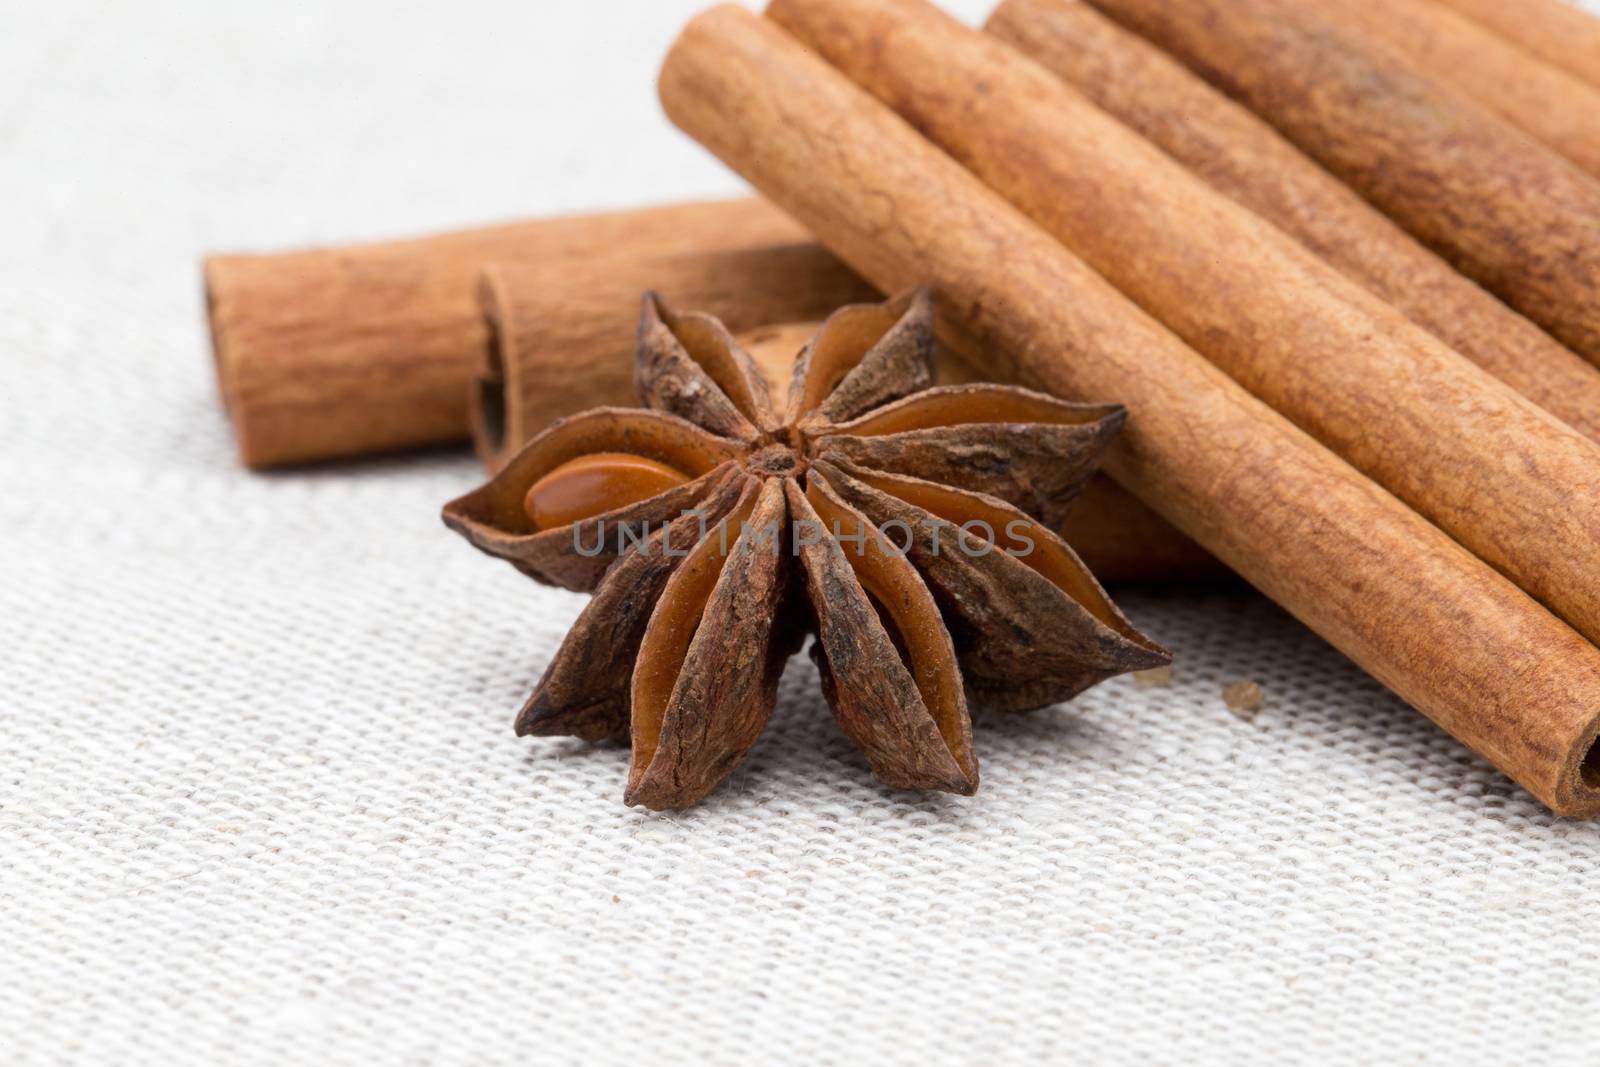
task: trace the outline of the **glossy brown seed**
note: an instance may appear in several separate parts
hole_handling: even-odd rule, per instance
[[[656,460],[624,453],[604,452],[579,457],[562,464],[539,479],[524,496],[524,509],[537,528],[543,530],[558,528],[647,500],[692,480],[684,472]]]
[[[485,553],[508,561],[534,579],[577,591],[591,591],[625,545],[625,534],[637,533],[641,538],[693,507],[719,482],[742,452],[739,443],[710,434],[688,422],[659,412],[601,408],[561,421],[534,439],[486,484],[444,506],[444,522]],[[574,460],[602,452],[652,459],[692,479],[643,500],[622,503],[606,511],[564,526],[537,527],[526,506],[529,492],[544,476]]]

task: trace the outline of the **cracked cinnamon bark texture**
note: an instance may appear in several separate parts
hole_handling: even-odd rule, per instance
[[[1527,51],[1600,89],[1600,20],[1564,0],[1440,0],[1445,4],[1498,33]]]
[[[884,290],[927,281],[954,320],[992,352],[996,371],[1069,399],[1125,401],[1130,413],[1126,430],[1106,456],[1113,476],[1389,686],[1554,808],[1569,815],[1600,812],[1600,762],[1583,760],[1600,727],[1600,651],[1505,579],[1224,375],[970,173],[775,24],[727,5],[694,19],[671,50],[660,78],[661,97],[671,118],[803,222],[847,263]]]
[[[1491,377],[1251,212],[1219,193],[1036,64],[987,35],[969,29],[920,0],[775,0],[768,14],[992,185],[1135,302],[1250,390],[1430,519],[1594,640],[1600,639],[1600,447]]]
[[[1026,53],[1221,192],[1293,236],[1314,253],[1501,380],[1592,439],[1600,440],[1600,371],[1423,246],[1244,107],[1228,99],[1157,48],[1098,13],[1083,0],[1005,0],[987,23],[988,32]]]
[[[1208,81],[1243,102],[1410,232],[1592,362],[1600,363],[1600,182],[1490,111],[1426,77],[1400,53],[1304,0],[1090,0],[1101,11],[1175,55]]]
[[[1592,175],[1600,175],[1600,92],[1588,83],[1542,61],[1475,22],[1431,0],[1317,0],[1324,12],[1386,44],[1430,77],[1493,111]]]
[[[776,247],[776,267],[808,272],[789,280],[800,298],[819,289],[857,285],[833,261],[792,251],[812,239],[793,221],[767,203],[745,199],[536,220],[393,242],[270,254],[212,255],[203,263],[206,298],[219,384],[246,466],[263,468],[461,440],[468,436],[468,391],[487,356],[488,331],[475,293],[479,272],[490,261],[547,263],[558,273],[616,254],[662,262],[688,252],[731,251],[760,260],[762,248]],[[604,355],[629,351],[631,332],[620,350],[607,338]],[[601,356],[595,351],[573,350],[573,362]],[[636,289],[622,305],[631,317],[639,295]],[[780,318],[804,318],[800,301]],[[655,285],[676,282],[665,266]]]

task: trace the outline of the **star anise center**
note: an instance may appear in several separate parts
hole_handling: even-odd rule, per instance
[[[744,465],[751,473],[761,477],[801,477],[809,466],[811,456],[809,450],[803,447],[799,450],[787,443],[774,441],[755,448],[744,460]]]

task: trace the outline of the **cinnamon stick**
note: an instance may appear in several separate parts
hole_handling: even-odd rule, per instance
[[[841,274],[845,269],[818,246],[788,246],[781,254],[747,263],[749,272],[724,271],[742,258],[712,251],[669,258],[652,271],[636,264],[575,264],[563,277],[552,277],[554,266],[539,264],[497,264],[486,267],[480,291],[486,313],[493,323],[491,372],[481,381],[474,407],[473,436],[481,459],[494,471],[552,421],[594,407],[636,404],[631,357],[639,291],[654,283],[675,306],[706,310],[723,318],[757,360],[780,401],[797,353],[814,332],[813,324],[748,326],[751,320],[775,319],[808,303],[803,290],[776,291],[797,278],[826,279],[826,270],[776,270],[789,258],[827,257]],[[1183,582],[1220,577],[1228,572],[1214,558],[1105,476],[1096,476],[1086,487],[1059,532],[1102,582]],[[938,376],[944,385],[984,380],[968,359],[941,345]],[[851,297],[844,290],[865,285],[849,274],[836,299],[819,291],[815,315],[820,316],[853,299],[878,299],[874,292]],[[572,351],[594,355],[575,362]]]
[[[632,353],[641,293],[656,289],[673,305],[710,313],[736,332],[774,323],[820,319],[843,304],[879,300],[879,295],[828,252],[806,238],[757,243],[732,234],[724,240],[709,228],[699,239],[707,247],[659,251],[629,247],[626,254],[567,258],[550,262],[496,263],[484,272],[478,297],[493,332],[470,420],[474,442],[483,461],[493,470],[556,418],[600,405],[635,403]]]
[[[923,280],[934,285],[955,323],[985,345],[996,370],[1068,398],[1121,400],[1131,408],[1128,428],[1108,457],[1113,476],[1341,649],[1556,810],[1572,814],[1600,812],[1600,759],[1584,760],[1600,726],[1600,652],[1505,579],[1236,384],[1139,309],[1021,213],[782,30],[738,7],[724,6],[693,20],[670,51],[659,85],[668,116],[802,221],[849,264],[883,289]]]
[[[537,220],[394,242],[273,254],[210,256],[204,263],[204,282],[218,378],[245,465],[261,468],[465,439],[468,427],[467,390],[485,357],[488,336],[474,292],[479,270],[490,261],[575,264],[614,250],[641,257],[807,241],[803,229],[766,203],[746,199]],[[836,278],[836,265],[821,268]]]
[[[1363,31],[1442,84],[1447,85],[1515,125],[1590,174],[1600,176],[1600,89],[1543,61],[1468,18],[1431,0],[1318,0],[1326,14]]]
[[[1592,362],[1600,362],[1600,182],[1504,120],[1429,79],[1392,49],[1332,16],[1319,4],[1287,0],[1090,0],[1101,11],[1175,55],[1208,81],[1243,102],[1410,232]]]
[[[1593,87],[1600,88],[1600,19],[1564,0],[1441,0],[1447,5],[1498,33],[1534,55],[1589,83]]]
[[[989,19],[987,31],[1028,55],[1226,195],[1294,237],[1320,257],[1484,369],[1592,439],[1600,440],[1600,372],[1424,247],[1245,108],[1228,99],[1158,49],[1098,13],[1083,0],[1006,0]]]
[[[1105,583],[1182,583],[1214,580],[1231,574],[1218,559],[1169,523],[1145,503],[1104,474],[1098,474],[1086,484],[1058,533],[1077,553],[1096,578]]]
[[[1119,289],[1241,383],[1545,603],[1592,640],[1600,640],[1600,447],[1474,366],[1259,217],[1220,194],[1048,72],[994,39],[960,24],[921,0],[773,0],[767,13],[1011,200]]]

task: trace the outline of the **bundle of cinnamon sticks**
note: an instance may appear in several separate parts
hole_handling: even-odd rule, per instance
[[[1131,420],[1106,465],[1117,484],[1094,487],[1065,533],[1103,577],[1167,579],[1231,567],[1560,814],[1600,814],[1600,87],[1600,31],[1556,0],[1004,0],[982,32],[955,23],[923,0],[775,0],[765,15],[716,7],[686,27],[661,72],[668,117],[747,178],[765,198],[534,222],[379,246],[209,259],[205,278],[219,377],[247,465],[265,467],[466,438],[496,467],[555,417],[628,398],[632,323],[642,289],[718,314],[737,332],[810,321],[837,305],[925,282],[946,310],[950,377],[1014,380],[1076,400],[1125,402]]]

